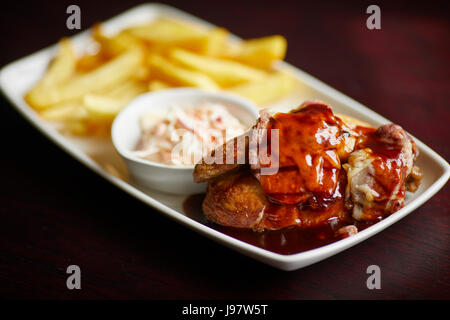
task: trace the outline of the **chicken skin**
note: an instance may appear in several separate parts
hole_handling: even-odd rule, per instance
[[[260,229],[260,223],[263,217],[265,208],[269,205],[268,201],[260,184],[256,178],[247,170],[243,170],[238,172],[233,172],[223,175],[220,179],[216,179],[208,183],[206,196],[203,202],[202,207],[205,214],[208,219],[222,225],[239,228]]]
[[[261,112],[256,124],[247,132],[226,142],[226,143],[214,150],[206,157],[205,157],[195,166],[193,176],[195,182],[206,182],[224,174],[238,170],[249,165],[251,155],[256,153],[253,151],[248,150],[253,148],[260,139],[257,133],[266,132],[271,116],[263,110]]]

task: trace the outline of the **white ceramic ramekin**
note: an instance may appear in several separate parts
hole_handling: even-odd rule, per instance
[[[172,106],[191,107],[204,102],[220,103],[226,107],[230,113],[240,120],[245,126],[250,127],[255,123],[258,116],[258,107],[248,100],[223,92],[206,92],[198,89],[176,88],[141,95],[135,99],[118,114],[113,123],[111,135],[114,146],[125,162],[132,178],[140,185],[164,192],[176,194],[193,194],[205,191],[205,184],[194,183],[192,173],[195,166],[178,166],[162,164],[137,157],[133,152],[141,135],[140,118],[143,114],[156,110],[166,109]]]

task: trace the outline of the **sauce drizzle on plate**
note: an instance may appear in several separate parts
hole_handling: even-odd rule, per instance
[[[345,225],[335,220],[330,220],[329,223],[319,227],[302,229],[298,227],[291,227],[278,230],[271,230],[260,232],[256,232],[252,230],[227,227],[222,226],[208,220],[202,212],[202,204],[205,194],[196,194],[187,197],[183,204],[183,212],[189,217],[211,228],[237,239],[255,246],[280,254],[286,255],[298,253],[317,248],[340,240],[342,238],[336,237],[336,230]],[[360,231],[374,224],[379,221],[361,222],[354,220],[354,223]]]

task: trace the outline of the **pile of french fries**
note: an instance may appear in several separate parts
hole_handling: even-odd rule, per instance
[[[284,58],[287,44],[283,36],[274,36],[242,41],[231,41],[228,31],[222,28],[207,28],[186,22],[164,19],[159,19],[150,23],[131,27],[123,30],[114,36],[106,36],[100,23],[93,27],[92,37],[98,48],[97,52],[77,57],[69,39],[62,39],[59,44],[58,51],[43,77],[25,96],[25,100],[46,120],[62,122],[63,128],[74,134],[86,135],[107,134],[115,116],[127,103],[141,93],[175,87],[195,87],[207,90],[225,90],[249,98],[259,105],[263,105],[278,99],[287,94],[294,86],[294,78],[288,73],[275,68],[277,62]]]

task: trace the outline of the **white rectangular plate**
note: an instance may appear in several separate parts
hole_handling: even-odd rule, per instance
[[[295,270],[317,262],[342,251],[374,235],[407,215],[434,195],[448,180],[450,173],[449,164],[436,153],[417,139],[414,139],[421,152],[417,162],[425,174],[422,184],[416,193],[407,195],[405,207],[391,216],[353,236],[319,248],[291,255],[282,255],[254,246],[231,237],[187,217],[182,211],[182,203],[185,197],[169,195],[143,189],[127,179],[124,165],[108,139],[74,137],[60,134],[55,126],[44,121],[30,108],[23,98],[24,93],[42,76],[50,60],[54,56],[56,44],[6,66],[0,72],[0,85],[4,94],[23,116],[50,139],[74,157],[107,180],[136,198],[159,210],[174,220],[220,243],[257,260],[283,270]],[[268,107],[281,111],[290,109],[309,99],[320,99],[332,105],[335,112],[342,113],[361,119],[375,126],[390,122],[371,110],[291,65],[283,64],[283,67],[289,68],[298,79],[298,86],[288,97]],[[177,9],[159,4],[144,4],[129,10],[105,22],[106,32],[114,33],[127,26],[161,17],[173,17],[195,22],[208,26],[212,25]],[[76,49],[82,51],[89,43],[89,29],[73,38]]]

